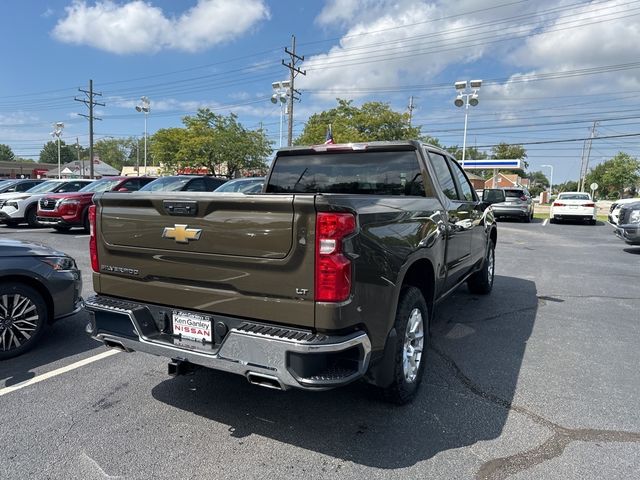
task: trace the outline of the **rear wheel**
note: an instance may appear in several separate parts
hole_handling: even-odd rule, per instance
[[[393,382],[387,387],[382,389],[383,396],[387,401],[398,404],[405,404],[414,398],[421,382],[425,366],[425,357],[423,353],[427,347],[428,339],[428,308],[420,289],[413,287],[406,287],[402,292],[398,304],[394,325],[397,335],[393,369]]]
[[[596,219],[592,219],[587,222],[591,225],[596,225],[597,221],[596,223]]]
[[[40,225],[37,220],[36,211],[36,207],[34,206],[35,207],[30,207],[27,211],[25,217],[27,222],[30,227],[36,227],[40,226]]]
[[[494,280],[495,266],[495,244],[490,240],[487,250],[487,253],[481,269],[470,277],[466,282],[471,293],[478,294],[488,294],[491,292]]]
[[[26,285],[13,283],[11,284],[0,284],[0,359],[10,358],[21,354],[32,348],[42,336],[48,325],[48,314],[45,302],[41,294],[34,289]]]

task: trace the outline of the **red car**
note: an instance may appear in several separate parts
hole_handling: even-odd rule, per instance
[[[67,231],[74,227],[83,227],[85,231],[89,233],[88,208],[92,203],[92,198],[95,193],[111,191],[118,192],[129,192],[138,190],[155,179],[155,177],[108,177],[94,182],[76,192],[70,193],[54,194],[43,197],[38,203],[37,218],[38,223],[44,226],[51,226],[58,231]]]

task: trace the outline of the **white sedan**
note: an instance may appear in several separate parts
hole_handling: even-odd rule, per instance
[[[579,192],[561,192],[552,204],[550,210],[550,222],[554,223],[561,220],[578,220],[587,221],[592,225],[596,225],[596,208],[595,203],[589,193]]]

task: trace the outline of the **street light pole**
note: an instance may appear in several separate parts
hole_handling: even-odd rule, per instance
[[[148,174],[147,169],[147,117],[150,111],[150,101],[148,97],[144,96],[141,99],[141,104],[135,107],[136,111],[144,113],[144,173],[145,177]]]
[[[289,95],[287,94],[287,90],[291,84],[290,80],[282,80],[284,81],[273,82],[272,85],[274,92],[271,97],[271,102],[274,104],[280,103],[280,127],[279,148],[282,148],[283,121],[285,110],[285,106],[289,99]]]
[[[461,166],[464,168],[466,156],[466,143],[469,107],[470,106],[477,106],[479,102],[478,96],[478,92],[482,84],[482,80],[472,80],[470,81],[457,81],[453,84],[458,92],[458,94],[454,102],[457,107],[465,107],[465,114],[463,138],[463,148]]]
[[[58,164],[58,179],[61,179],[61,150],[60,139],[62,132],[64,128],[64,122],[56,122],[53,126],[54,130],[51,133],[52,136],[57,138],[57,142]]]
[[[554,166],[545,164],[546,165],[541,165],[541,167],[546,167],[550,168],[550,183],[549,192],[549,196],[550,198],[552,194],[553,180],[553,167]]]

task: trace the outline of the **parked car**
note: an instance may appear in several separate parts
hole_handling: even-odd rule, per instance
[[[589,222],[592,226],[596,224],[596,208],[595,203],[589,193],[581,192],[563,192],[558,194],[558,198],[552,202],[550,209],[550,222],[553,223],[563,220],[580,220]]]
[[[526,222],[531,222],[534,215],[534,205],[529,191],[525,188],[503,188],[506,198],[505,202],[493,204],[492,206],[495,218],[516,218]]]
[[[618,224],[615,231],[616,235],[630,245],[640,245],[640,200],[636,201],[636,202],[624,204],[620,210]]]
[[[82,288],[81,276],[74,259],[63,253],[43,245],[16,240],[0,239],[0,360],[12,357],[23,353],[30,349],[44,337],[46,329],[55,321],[75,313],[82,308],[81,292]]]
[[[178,175],[176,176],[168,176],[159,178],[144,186],[140,191],[148,192],[163,191],[208,192],[212,192],[227,181],[226,179],[217,177],[188,175]]]
[[[10,226],[15,226],[21,223],[27,223],[32,227],[38,227],[37,214],[38,201],[47,194],[53,193],[76,192],[94,180],[77,179],[71,180],[63,179],[65,180],[51,180],[41,183],[22,193],[0,194],[0,221]]]
[[[4,193],[23,192],[43,182],[45,180],[37,179],[9,179],[0,181],[0,194]]]
[[[629,198],[625,199],[620,199],[613,202],[609,210],[608,219],[611,224],[616,225],[618,224],[618,220],[621,208],[625,205],[632,203],[639,202],[640,198]]]
[[[84,186],[78,192],[60,193],[44,196],[38,201],[37,220],[40,225],[51,226],[58,231],[68,231],[74,227],[82,227],[87,232],[89,231],[88,208],[95,193],[108,191],[125,192],[137,191],[143,186],[153,181],[156,177],[107,177]]]
[[[252,384],[273,389],[327,390],[363,379],[379,388],[386,399],[403,404],[415,396],[427,363],[424,356],[429,344],[429,325],[435,305],[463,283],[475,294],[488,294],[493,289],[497,228],[489,202],[478,199],[463,169],[447,151],[415,141],[400,141],[285,148],[274,158],[264,191],[249,202],[240,195],[166,193],[160,197],[142,191],[127,197],[111,193],[96,194],[90,215],[92,225],[89,246],[96,296],[85,301],[91,317],[86,331],[109,347],[168,357],[170,373],[176,375],[198,365],[242,375]],[[504,203],[504,191],[483,190],[484,196]]]
[[[245,194],[260,193],[263,188],[265,177],[249,177],[247,178],[241,178],[230,180],[219,187],[214,191],[217,193],[241,193]]]

